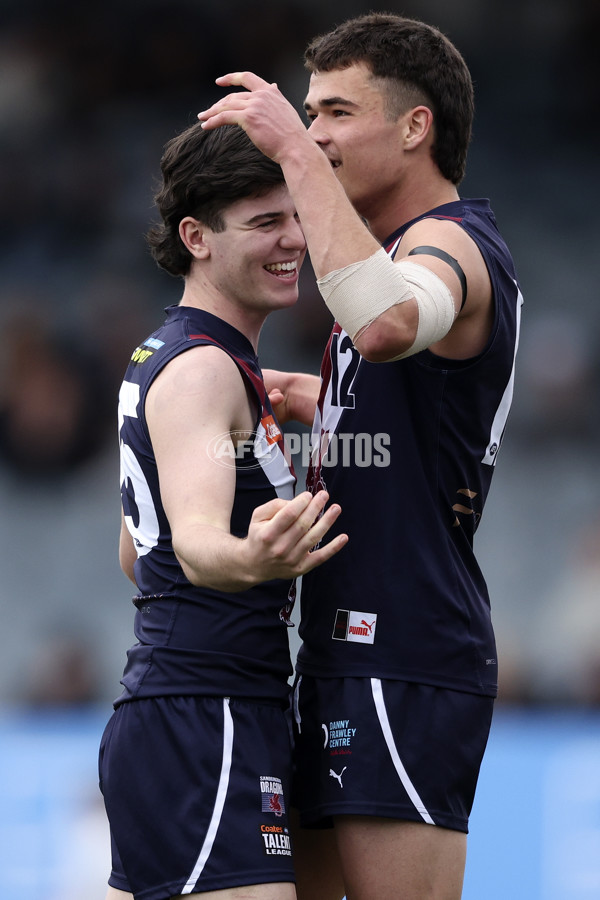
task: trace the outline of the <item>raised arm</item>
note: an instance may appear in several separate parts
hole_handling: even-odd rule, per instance
[[[334,505],[323,512],[328,498],[325,492],[313,497],[305,492],[292,500],[276,499],[255,509],[246,539],[230,534],[230,518],[234,500],[236,476],[231,432],[252,432],[254,417],[241,376],[234,362],[217,347],[197,347],[189,350],[172,360],[158,376],[149,391],[146,402],[146,416],[158,467],[163,505],[171,526],[173,548],[187,577],[192,583],[227,591],[239,591],[273,578],[291,578],[308,571],[331,557],[347,542],[347,535],[340,535],[319,550],[310,552],[322,539],[340,513],[340,506]],[[231,444],[231,465],[219,464],[215,459],[215,442]]]
[[[455,223],[444,229],[430,220],[417,228],[420,243],[431,244],[452,259],[451,264],[435,255],[406,256],[413,246],[406,237],[393,263],[358,215],[337,178],[329,160],[306,129],[297,113],[277,88],[250,72],[237,72],[216,79],[221,86],[244,86],[248,91],[229,94],[198,115],[207,129],[227,124],[240,124],[263,152],[280,163],[302,224],[312,263],[322,295],[339,324],[348,332],[358,350],[368,361],[383,362],[410,355],[431,346],[444,355],[466,358],[481,350],[489,333],[491,312],[491,287],[485,264],[473,241]],[[407,113],[397,137],[406,153],[427,142],[432,123],[432,113],[424,106]],[[439,172],[431,171],[446,203],[458,196],[452,185],[444,182]],[[462,284],[454,263],[458,265],[469,287],[465,305]]]
[[[330,162],[309,134],[299,115],[274,84],[270,84],[252,72],[238,72],[219,77],[216,83],[222,86],[244,86],[248,91],[229,94],[198,115],[207,129],[227,124],[237,124],[244,128],[258,148],[281,165],[305,233],[313,268],[317,277],[369,256],[380,247],[352,206],[333,172]]]

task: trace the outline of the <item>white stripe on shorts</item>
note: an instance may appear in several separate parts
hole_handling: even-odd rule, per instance
[[[223,731],[223,753],[221,770],[215,803],[212,815],[199,857],[189,878],[180,894],[191,894],[203,870],[212,849],[222,815],[228,788],[232,757],[232,751],[234,730],[233,721],[229,707],[229,698],[224,698],[223,703],[224,722]]]
[[[413,804],[425,822],[434,826],[434,822],[424,805],[409,777],[400,758],[389,722],[382,691],[380,679],[371,678],[372,693],[379,720],[389,752],[401,782]]]
[[[300,688],[302,681],[302,675],[299,675],[295,689],[294,689],[292,701],[293,703],[293,711],[294,717],[299,733],[301,733],[301,715],[299,707],[299,694]]]

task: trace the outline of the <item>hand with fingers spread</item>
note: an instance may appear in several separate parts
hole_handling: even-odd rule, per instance
[[[329,497],[326,491],[319,491],[314,497],[308,492],[303,492],[290,501],[275,499],[257,508],[253,513],[247,537],[244,541],[243,556],[247,567],[256,582],[279,578],[296,577],[310,571],[328,560],[346,545],[349,536],[340,534],[322,548],[314,549],[322,540],[341,513],[341,506],[334,504],[325,510]]]
[[[227,95],[197,115],[204,128],[210,130],[221,126],[235,124],[241,126],[260,150],[275,161],[281,163],[282,157],[297,146],[299,141],[308,141],[313,144],[299,115],[278,89],[276,84],[271,84],[252,72],[235,72],[216,78],[216,84],[224,87],[239,86],[246,88],[246,92],[235,92]]]

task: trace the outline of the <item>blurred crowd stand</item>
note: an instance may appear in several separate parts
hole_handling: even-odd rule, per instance
[[[0,656],[0,703],[45,706],[109,702],[119,691],[118,679],[132,635],[131,588],[116,562],[119,513],[116,396],[128,358],[137,343],[161,321],[164,307],[178,301],[180,286],[152,264],[143,237],[154,218],[152,195],[163,144],[219,93],[213,78],[229,70],[248,68],[279,84],[300,110],[306,81],[300,58],[307,40],[339,19],[367,10],[359,0],[322,4],[312,0],[203,3],[196,0],[111,0],[92,6],[67,0],[0,0],[0,237],[0,611],[5,625]],[[541,0],[439,3],[435,0],[407,1],[402,10],[441,26],[461,48],[474,73],[477,103],[474,139],[463,195],[489,196],[515,257],[526,300],[514,406],[486,514],[475,540],[490,587],[501,660],[501,701],[600,705],[600,658],[598,478],[600,313],[595,265],[600,229],[590,198],[600,195],[596,150],[600,121],[588,111],[597,108],[600,76],[595,40],[600,22],[600,6],[592,0]],[[293,311],[271,316],[261,340],[261,362],[268,367],[317,369],[331,320],[318,297],[308,264],[303,274],[301,301]],[[372,2],[368,9],[387,9],[388,3]]]

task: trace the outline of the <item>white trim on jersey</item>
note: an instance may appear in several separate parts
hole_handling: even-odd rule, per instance
[[[436,824],[425,807],[417,791],[412,783],[400,758],[389,722],[382,691],[381,679],[371,678],[372,693],[378,717],[389,752],[401,782],[413,804],[425,822],[432,825]]]
[[[146,555],[157,545],[160,532],[159,524],[150,489],[141,466],[132,448],[120,440],[120,479],[121,489],[125,488],[127,480],[132,486],[139,517],[138,527],[134,523],[131,515],[124,515],[125,525],[133,538],[138,557]],[[140,386],[134,382],[123,381],[119,393],[118,417],[120,434],[126,416],[137,419],[140,399]]]
[[[119,432],[123,424],[123,419],[125,415],[133,418],[138,418],[137,408],[139,404],[140,396],[140,386],[132,382],[123,381],[119,393],[118,422]]]
[[[398,238],[394,244],[390,249],[387,254],[393,259],[397,251],[401,238]]]
[[[210,821],[199,857],[189,878],[180,894],[191,894],[212,850],[222,815],[229,783],[232,755],[234,729],[232,716],[229,707],[229,698],[224,698],[223,703],[224,722],[223,727],[223,753],[221,770],[215,803]]]
[[[284,499],[292,499],[294,495],[295,483],[295,478],[290,467],[290,463],[280,448],[278,442],[269,442],[264,423],[260,422],[257,428],[254,443],[254,455],[265,476],[274,489],[278,497]]]
[[[139,461],[130,446],[121,441],[120,448],[120,482],[123,490],[128,480],[133,490],[139,518],[137,527],[131,515],[124,514],[124,520],[127,528],[133,539],[138,557],[145,555],[151,551],[158,543],[160,528],[156,511],[150,489]]]
[[[513,398],[516,354],[518,349],[520,332],[521,312],[523,301],[523,297],[515,281],[517,289],[516,326],[515,342],[511,374],[493,421],[488,444],[484,456],[481,461],[485,465],[496,466],[498,451],[507,421]]]

